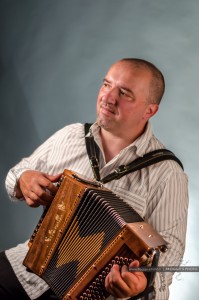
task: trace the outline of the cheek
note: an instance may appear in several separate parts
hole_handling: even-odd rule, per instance
[[[97,97],[97,107],[98,109],[100,105],[103,97],[104,97],[105,93],[101,90],[103,89],[100,89]]]
[[[134,119],[134,121],[139,120],[143,118],[143,110],[141,109],[136,105],[132,103],[126,103],[123,105],[121,105],[120,109],[120,113],[124,121],[128,122],[130,121],[131,123]]]
[[[119,108],[121,113],[125,116],[129,116],[133,114],[134,109],[132,103],[123,103],[121,102],[119,106],[121,107]]]
[[[100,95],[99,93],[97,99],[96,108],[97,112],[99,112],[100,106],[100,101],[101,103],[100,99]]]

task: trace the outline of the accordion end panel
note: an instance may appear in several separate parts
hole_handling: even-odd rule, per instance
[[[42,216],[35,229],[30,239],[29,244],[29,250],[23,262],[24,266],[39,276],[41,276],[46,268],[64,233],[64,229],[65,229],[73,214],[80,200],[85,189],[85,186],[75,180],[73,185],[71,185],[71,180],[74,180],[70,177],[71,171],[65,170],[63,180],[53,201],[44,216]]]

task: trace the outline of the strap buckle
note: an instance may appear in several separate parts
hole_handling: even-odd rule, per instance
[[[123,174],[124,173],[128,170],[128,167],[125,165],[121,165],[116,169],[115,168],[114,172],[119,175]]]
[[[97,158],[98,157],[92,156],[89,160],[92,168],[95,179],[95,180],[100,181],[99,165],[99,162]]]
[[[99,165],[98,159],[97,158],[93,156],[93,157],[90,158],[90,163],[92,167],[98,167]]]

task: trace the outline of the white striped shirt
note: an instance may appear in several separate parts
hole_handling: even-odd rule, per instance
[[[127,175],[118,180],[114,180],[104,185],[122,198],[128,203],[148,222],[159,232],[168,243],[168,251],[160,257],[159,265],[164,266],[175,266],[180,264],[184,252],[187,218],[188,196],[188,181],[186,175],[175,161],[170,160],[158,163]],[[6,179],[6,186],[9,196],[14,199],[15,194],[14,192],[16,183],[21,174],[26,170],[31,169],[38,170],[50,174],[55,175],[62,172],[66,169],[72,170],[93,179],[93,175],[86,150],[85,143],[84,125],[79,123],[66,126],[57,132],[33,152],[31,156],[23,159],[14,167],[9,172]],[[101,178],[107,175],[120,165],[129,163],[135,159],[142,156],[146,153],[164,147],[152,133],[151,125],[149,122],[145,131],[136,141],[124,149],[110,161],[106,164],[98,127],[95,123],[91,128],[92,133],[100,149],[100,172]],[[35,299],[48,289],[48,285],[40,278],[32,273],[28,273],[22,263],[28,249],[26,242],[6,251],[6,254],[19,280],[31,299]],[[172,280],[172,273],[157,273],[155,282],[156,296],[156,300],[166,300],[169,296],[169,286]],[[110,299],[114,299],[111,295]]]

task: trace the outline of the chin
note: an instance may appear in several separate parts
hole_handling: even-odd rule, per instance
[[[114,125],[114,121],[110,119],[106,118],[103,117],[105,116],[99,116],[98,114],[97,119],[97,123],[100,127],[105,129],[107,130],[111,129]]]
[[[112,127],[110,122],[104,122],[100,120],[96,122],[98,123],[98,125],[102,128],[107,131],[111,131]]]
[[[101,128],[105,128],[109,127],[108,124],[110,122],[105,121],[98,117],[97,119],[97,123]]]

